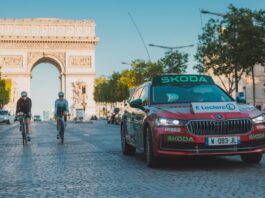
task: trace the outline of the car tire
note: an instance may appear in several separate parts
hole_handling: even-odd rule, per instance
[[[122,125],[121,130],[121,144],[122,152],[124,155],[128,155],[130,156],[135,154],[136,150],[136,148],[129,144],[128,144],[126,139],[125,132],[126,129],[124,125]]]
[[[158,158],[154,155],[153,148],[153,143],[151,130],[148,126],[146,129],[146,136],[145,141],[146,141],[145,143],[146,147],[145,151],[146,157],[146,162],[147,166],[152,167],[150,168],[154,168],[158,166]]]
[[[251,164],[256,164],[260,163],[260,162],[262,158],[262,154],[256,153],[258,154],[242,154],[241,156],[241,160],[246,163]]]
[[[9,119],[6,123],[6,124],[10,125],[11,123]]]

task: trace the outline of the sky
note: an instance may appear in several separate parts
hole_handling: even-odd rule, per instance
[[[131,14],[139,29],[147,45],[151,43],[153,44],[169,46],[178,46],[194,44],[195,47],[179,50],[189,54],[189,60],[188,73],[194,73],[192,66],[196,63],[193,57],[196,51],[196,46],[198,42],[198,36],[202,31],[202,27],[212,16],[200,14],[199,10],[204,9],[215,12],[223,13],[227,11],[227,7],[232,3],[235,7],[243,7],[253,9],[265,9],[265,0],[170,0],[0,0],[0,18],[51,18],[74,19],[93,19],[96,23],[96,33],[100,40],[96,49],[96,70],[97,76],[104,75],[109,76],[115,71],[120,71],[131,66],[121,64],[121,62],[130,62],[136,59],[148,60],[149,59],[139,36],[132,22],[129,17],[128,12]],[[41,75],[52,73],[54,77],[49,79],[58,86],[51,87],[55,93],[59,87],[58,74],[55,68],[39,65],[33,71],[33,77],[34,87],[43,87],[39,91],[32,87],[32,97],[37,99],[41,94],[46,93],[49,98],[52,98],[50,87],[47,85],[43,86],[42,82],[34,79],[41,79]],[[165,50],[160,48],[146,46],[150,55],[151,60],[155,61],[163,57]],[[44,108],[48,108],[51,104],[42,103],[37,111]]]

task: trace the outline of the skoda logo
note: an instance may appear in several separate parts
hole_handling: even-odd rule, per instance
[[[219,114],[217,115],[216,116],[217,119],[222,119],[223,117],[223,116]]]
[[[226,108],[229,110],[235,110],[236,106],[234,104],[230,103],[226,105]]]

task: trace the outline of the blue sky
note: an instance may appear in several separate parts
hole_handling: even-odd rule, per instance
[[[56,0],[0,0],[0,18],[52,18],[75,19],[94,19],[96,23],[96,32],[100,40],[96,50],[96,71],[97,75],[109,75],[114,71],[120,71],[129,67],[120,63],[123,62],[130,62],[135,59],[140,59],[149,60],[138,34],[129,17],[127,12],[131,13],[141,32],[146,43],[147,44],[151,43],[170,46],[177,46],[193,44],[196,45],[198,36],[201,32],[202,26],[211,17],[207,15],[203,15],[201,20],[199,9],[205,9],[216,12],[226,12],[228,7],[231,3],[237,7],[246,7],[252,9],[265,9],[265,0],[187,0],[183,1],[177,0]],[[152,62],[164,56],[164,49],[148,47]],[[189,66],[188,73],[193,72],[192,67],[195,63],[193,56],[196,51],[196,47],[180,50],[189,53]],[[57,75],[52,67],[36,67],[32,73],[36,72],[35,76],[40,74],[53,72],[54,75]],[[37,90],[33,90],[32,97],[40,95]],[[42,92],[49,91],[50,87],[44,86]],[[34,82],[37,88],[41,83],[42,82]],[[58,84],[58,80],[56,77],[53,82]]]

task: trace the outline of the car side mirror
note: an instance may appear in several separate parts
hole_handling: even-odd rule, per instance
[[[236,102],[238,103],[242,103],[246,104],[246,100],[245,93],[243,92],[238,92],[236,96]]]
[[[144,106],[143,108],[143,103],[141,99],[136,99],[134,100],[129,103],[132,108],[138,108],[142,110],[145,110]]]
[[[243,104],[241,103],[246,104],[246,99],[244,98],[237,97],[236,100],[237,103],[240,103]]]

